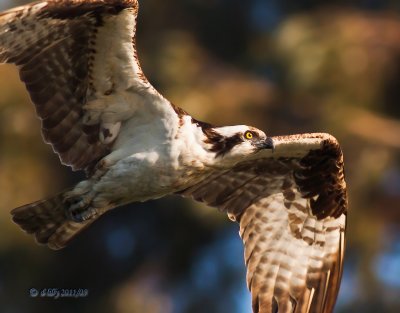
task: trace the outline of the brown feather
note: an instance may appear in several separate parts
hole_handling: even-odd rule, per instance
[[[95,0],[57,0],[43,3],[39,2],[13,9],[0,14],[0,26],[2,30],[0,37],[0,62],[14,63],[18,65],[21,79],[25,84],[32,101],[35,105],[37,114],[42,121],[42,130],[45,141],[53,146],[54,151],[59,154],[62,163],[69,165],[75,170],[84,169],[88,167],[95,167],[92,163],[96,162],[108,153],[109,147],[101,143],[99,137],[100,125],[91,125],[89,133],[83,121],[84,112],[83,107],[86,103],[88,95],[92,95],[94,86],[90,81],[91,77],[90,68],[93,62],[93,56],[96,52],[93,48],[98,28],[102,26],[104,17],[111,15],[118,15],[123,9],[131,9],[136,19],[138,4],[137,0],[113,0],[109,1]]]
[[[42,200],[16,208],[11,211],[13,221],[18,224],[21,228],[29,234],[34,234],[37,242],[41,244],[45,244],[49,246],[49,248],[56,250],[63,248],[81,231],[91,224],[96,218],[80,223],[75,222],[70,220],[67,213],[69,205],[65,200],[65,193],[61,193],[53,198]]]
[[[339,288],[342,270],[347,203],[346,188],[343,171],[343,158],[339,145],[333,137],[320,134],[309,134],[286,137],[275,137],[276,141],[285,142],[285,146],[298,145],[301,140],[313,139],[320,141],[319,148],[309,150],[296,156],[277,151],[278,156],[271,155],[242,161],[232,168],[220,171],[216,170],[202,182],[184,190],[181,194],[217,207],[228,214],[231,219],[240,222],[240,233],[245,246],[245,263],[247,267],[247,282],[252,295],[253,312],[266,313],[278,312],[313,313],[332,313]],[[208,137],[215,139],[216,135],[211,132]]]

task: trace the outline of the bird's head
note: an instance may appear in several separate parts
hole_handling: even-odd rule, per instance
[[[215,153],[215,157],[234,158],[242,158],[248,155],[253,154],[263,149],[273,149],[274,147],[272,139],[266,135],[263,131],[253,127],[242,125],[236,126],[212,127],[203,129],[204,134],[206,137],[204,141],[208,145],[208,150]]]

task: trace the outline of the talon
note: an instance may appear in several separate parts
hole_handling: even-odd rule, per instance
[[[73,197],[75,198],[66,199],[65,202],[69,205],[68,209],[66,213],[69,218],[75,222],[83,222],[91,218],[97,214],[97,212],[95,208],[91,208],[90,206],[91,202],[90,198],[86,197],[81,198],[79,197]]]
[[[69,218],[75,222],[81,223],[83,222],[91,219],[98,214],[97,210],[94,208],[89,208],[84,211],[79,212],[79,211],[70,210],[69,213]]]

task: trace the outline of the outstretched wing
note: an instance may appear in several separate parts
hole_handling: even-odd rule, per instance
[[[272,137],[276,150],[264,150],[241,162],[230,169],[215,171],[200,183],[185,190],[182,194],[216,207],[228,213],[230,219],[240,222],[240,234],[245,246],[245,261],[247,268],[247,282],[252,295],[253,311],[262,313],[283,312],[303,312],[323,313],[332,312],[336,299],[341,279],[346,221],[347,201],[342,152],[336,139],[326,134],[305,134],[283,137]]]
[[[21,79],[25,84],[42,122],[42,131],[45,141],[53,146],[54,151],[58,153],[62,162],[76,170],[89,167],[106,154],[117,137],[122,123],[133,115],[135,111],[155,103],[159,111],[163,109],[173,109],[167,100],[161,97],[148,82],[143,74],[138,61],[135,45],[135,35],[138,0],[55,0],[38,2],[13,9],[0,14],[0,62],[15,63],[18,67]]]

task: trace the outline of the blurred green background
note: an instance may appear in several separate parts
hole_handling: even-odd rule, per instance
[[[309,132],[329,132],[338,138],[344,151],[349,197],[348,237],[343,281],[335,312],[400,312],[400,2],[393,0],[326,1],[310,0],[287,1],[269,0],[141,0],[138,35],[138,48],[144,71],[160,92],[198,119],[221,125],[246,124],[261,128],[269,135]],[[142,204],[133,204],[109,213],[84,232],[66,249],[56,252],[37,245],[11,221],[9,211],[13,208],[51,195],[79,181],[84,176],[60,165],[50,146],[42,142],[39,123],[14,66],[5,65],[0,68],[0,313],[26,312],[173,313],[251,313],[250,296],[246,288],[242,244],[238,235],[238,227],[216,210],[180,198],[172,197]],[[89,297],[81,299],[52,299],[30,298],[28,290],[32,288],[89,288]],[[0,0],[1,11],[26,2]]]

